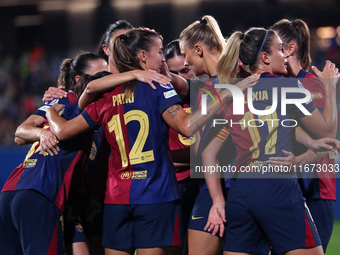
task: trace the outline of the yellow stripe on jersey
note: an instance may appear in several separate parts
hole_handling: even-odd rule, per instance
[[[207,137],[207,143],[213,139],[217,139],[221,141],[222,142],[224,142],[227,138],[228,137],[230,132],[229,131],[226,127],[216,126],[215,127],[211,127],[211,128]]]
[[[230,133],[230,131],[225,127],[223,127],[219,132],[215,138],[223,142],[226,140]]]

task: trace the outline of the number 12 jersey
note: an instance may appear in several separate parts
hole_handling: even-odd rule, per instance
[[[105,94],[96,102],[86,107],[82,114],[85,119],[92,128],[96,128],[97,125],[102,125],[104,130],[105,135],[110,145],[112,154],[109,159],[109,170],[106,188],[105,204],[150,204],[167,202],[179,199],[179,196],[173,164],[168,151],[168,126],[161,116],[166,109],[175,104],[181,102],[172,85],[163,85],[155,83],[157,89],[153,90],[147,83],[138,82],[136,87],[129,97],[125,96],[124,88],[120,86]]]

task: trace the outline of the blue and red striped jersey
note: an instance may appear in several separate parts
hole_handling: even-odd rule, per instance
[[[42,154],[40,150],[40,142],[38,141],[32,145],[23,163],[18,166],[11,174],[7,180],[1,192],[7,191],[31,189],[39,192],[45,196],[57,206],[60,210],[64,211],[64,204],[67,199],[73,172],[78,171],[86,171],[87,163],[88,163],[92,140],[92,131],[77,136],[71,139],[59,142],[58,145],[60,149],[58,155],[52,156]],[[79,115],[79,109],[77,104],[72,104],[64,107],[61,116],[68,120],[73,118]],[[49,129],[48,123],[46,120],[41,127]]]
[[[267,73],[263,73],[260,78],[259,82],[252,88],[252,101],[253,107],[257,110],[261,110],[270,109],[273,103],[273,87],[277,87],[277,105],[276,109],[273,113],[266,115],[256,115],[249,110],[247,99],[247,90],[244,91],[244,115],[233,115],[233,103],[226,105],[226,113],[224,118],[228,121],[228,127],[232,138],[238,152],[238,156],[236,160],[236,166],[239,171],[241,166],[262,165],[267,165],[266,161],[271,157],[278,156],[285,156],[281,150],[292,151],[292,144],[294,137],[294,122],[292,122],[292,115],[303,118],[304,114],[293,104],[287,104],[286,116],[281,113],[283,106],[281,88],[303,88],[303,86],[297,79],[280,77]],[[301,93],[287,93],[287,98],[292,99],[298,99],[306,97]],[[302,104],[310,113],[316,109],[311,99],[308,103]]]
[[[170,128],[169,131],[169,149],[170,151],[174,151],[184,149],[188,149],[189,151],[191,144],[192,146],[195,142],[196,137],[195,135],[189,138],[183,136],[179,133],[177,133],[174,129]],[[176,168],[175,166],[176,177],[178,182],[179,181],[184,180],[190,176],[190,168],[184,170],[180,167]],[[188,114],[190,114],[191,109],[189,105],[184,103],[183,108],[187,113]],[[190,160],[190,157],[188,157],[188,164]]]
[[[322,171],[313,171],[313,177],[310,172],[307,179],[302,177],[306,177],[304,173],[300,176],[303,178],[299,180],[303,194],[307,199],[313,199],[317,198],[325,199],[336,200],[336,185],[335,172],[331,171],[331,165],[334,166],[335,162],[335,155],[331,152],[323,157],[319,159],[316,163],[316,167],[321,167]],[[302,83],[311,93],[314,104],[319,110],[322,114],[325,104],[325,92],[324,87],[320,80],[316,76],[311,73],[301,69],[297,76],[297,77]],[[298,144],[294,144],[294,154],[299,155],[307,151],[307,148],[301,144],[297,143]],[[313,135],[307,130],[305,130],[309,135],[313,137]]]
[[[120,86],[105,94],[96,102],[86,107],[82,114],[85,119],[92,128],[96,128],[97,125],[102,125],[107,140],[110,145],[112,154],[109,161],[109,169],[105,199],[105,204],[148,204],[168,202],[179,199],[176,177],[172,161],[169,154],[168,147],[168,139],[169,127],[161,116],[164,111],[174,104],[181,102],[172,85],[163,85],[155,83],[157,89],[153,90],[147,83],[138,82],[129,98],[125,97],[124,89]]]

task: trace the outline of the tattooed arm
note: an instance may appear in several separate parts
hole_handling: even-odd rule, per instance
[[[207,104],[207,115],[202,115],[200,111],[195,112],[194,114],[188,115],[183,109],[181,105],[177,104],[171,106],[162,113],[162,116],[169,126],[171,127],[177,132],[184,136],[189,137],[193,135],[211,119],[213,118],[216,112],[220,109],[221,105],[219,104],[215,105],[213,101],[212,101]],[[230,96],[229,90],[225,90],[224,92],[219,95],[223,94]]]
[[[181,105],[177,104],[175,104],[166,109],[162,114],[163,119],[167,122],[167,124],[171,127],[177,132],[187,137],[191,136],[190,135],[190,117],[183,109]]]

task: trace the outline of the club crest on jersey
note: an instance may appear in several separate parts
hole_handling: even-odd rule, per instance
[[[81,224],[76,224],[75,228],[77,232],[82,233],[83,232],[83,228]]]
[[[169,91],[163,93],[163,94],[166,99],[167,99],[176,95],[177,95],[176,91],[175,90],[171,90]]]
[[[172,89],[173,88],[172,84],[162,85],[164,84],[159,84],[160,86],[166,89]]]

